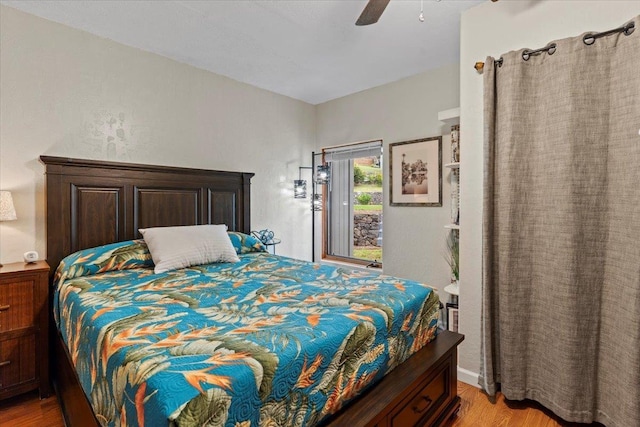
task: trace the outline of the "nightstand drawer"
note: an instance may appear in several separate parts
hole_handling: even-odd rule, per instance
[[[35,280],[23,280],[4,284],[0,284],[0,332],[4,332],[12,330],[30,327],[35,324],[34,311],[34,292]]]
[[[44,260],[28,264],[21,262],[6,264],[0,267],[0,400],[39,388],[41,397],[49,396],[48,319],[49,321],[48,286],[49,266]]]
[[[35,334],[31,334],[16,338],[0,341],[0,391],[9,387],[25,383],[36,380],[36,343]]]
[[[426,383],[423,384],[411,400],[402,407],[396,414],[392,416],[391,423],[391,427],[401,427],[414,426],[423,423],[427,418],[432,416],[434,411],[440,407],[441,400],[447,398],[447,371],[448,364],[441,364],[435,377]]]

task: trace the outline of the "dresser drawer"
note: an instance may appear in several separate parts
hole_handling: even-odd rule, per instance
[[[35,324],[34,311],[34,292],[35,280],[22,280],[22,281],[0,284],[0,333],[12,330],[30,327]]]
[[[12,339],[8,339],[0,341],[0,390],[17,385],[33,381],[37,379],[36,370],[36,344],[35,333]]]
[[[430,380],[420,385],[416,394],[397,411],[391,417],[391,427],[404,427],[420,425],[434,414],[437,409],[440,408],[440,404],[448,395],[448,364],[446,363],[440,365],[435,376]]]

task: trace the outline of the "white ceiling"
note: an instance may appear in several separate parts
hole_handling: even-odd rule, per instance
[[[317,104],[445,65],[459,62],[459,44],[460,12],[485,0],[424,0],[425,23],[418,20],[421,4],[419,0],[392,0],[377,24],[357,28],[354,24],[367,0],[347,0],[213,1],[169,0],[163,1],[87,0],[62,1],[2,0],[2,4],[128,45],[152,52],[262,88],[313,104]]]

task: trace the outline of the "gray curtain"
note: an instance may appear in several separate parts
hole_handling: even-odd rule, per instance
[[[580,36],[557,41],[555,54],[542,53],[523,60],[521,51],[505,53],[501,67],[488,57],[484,73],[485,101],[485,172],[484,176],[482,362],[480,384],[492,396],[499,388],[508,400],[534,399],[566,420],[580,422],[598,421],[610,427],[640,427],[640,19],[635,17],[635,30],[631,35],[615,34],[599,38],[589,47]]]

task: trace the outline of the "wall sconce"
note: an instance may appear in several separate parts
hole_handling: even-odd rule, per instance
[[[321,184],[327,184],[329,183],[330,173],[330,169],[329,164],[321,164],[317,166],[316,171],[316,183]]]
[[[16,213],[11,193],[8,191],[0,191],[0,221],[10,221],[18,219]],[[2,265],[0,262],[0,268]]]

